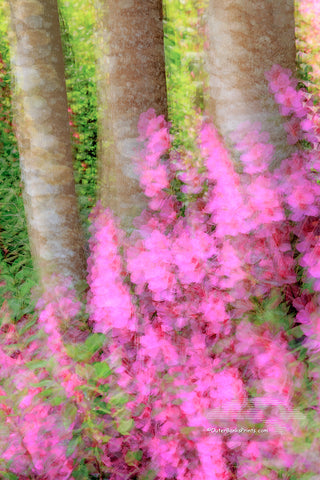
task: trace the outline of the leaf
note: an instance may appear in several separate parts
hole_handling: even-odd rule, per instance
[[[296,338],[301,338],[303,335],[303,333],[301,329],[300,325],[299,325],[295,327],[291,329],[290,329],[289,333]]]
[[[101,395],[103,393],[99,388],[91,386],[92,385],[81,385],[77,387],[78,390],[84,392],[93,392],[99,395]]]
[[[19,329],[19,334],[22,335],[38,321],[35,319],[33,319],[27,323],[20,331]],[[24,313],[28,313],[30,312],[26,312]],[[27,310],[26,308],[25,310]]]
[[[89,473],[88,469],[84,463],[81,463],[77,469],[73,471],[72,475],[75,480],[88,480],[89,478]]]
[[[126,405],[124,404],[128,403],[129,399],[128,395],[121,393],[117,393],[110,398],[109,403],[112,406],[116,407]]]
[[[106,362],[97,362],[93,364],[93,365],[95,372],[96,377],[99,378],[105,378],[109,377],[112,373],[112,371],[109,366]]]
[[[33,360],[26,363],[26,367],[32,370],[33,370],[40,368],[45,368],[48,366],[48,362],[44,360]]]
[[[26,347],[33,341],[37,339],[39,339],[39,333],[35,333],[37,334],[34,334],[27,338],[24,344],[25,344]]]
[[[138,460],[139,461],[140,461],[143,455],[142,449],[137,451],[128,451],[125,456],[125,459],[126,463],[130,466],[134,466]]]
[[[78,436],[74,436],[70,441],[67,448],[66,455],[68,457],[75,451],[76,447],[80,444],[82,440],[80,435],[76,435]]]
[[[92,354],[96,353],[97,351],[101,349],[104,344],[106,337],[104,334],[100,333],[93,333],[95,334],[91,334],[87,339],[86,338],[85,345]]]
[[[311,281],[304,283],[303,286],[302,290],[305,290],[309,292],[309,293],[313,293],[314,292],[313,287],[314,282],[312,279]]]
[[[111,414],[111,410],[107,403],[99,398],[96,398],[94,401],[95,406],[96,404],[96,408],[95,412],[101,415],[109,415]]]
[[[92,431],[91,434],[93,436],[94,440],[96,440],[101,446],[106,444],[109,442],[112,437],[107,435],[103,435],[100,431]]]
[[[81,362],[90,359],[91,355],[88,351],[85,350],[84,344],[80,344],[76,345],[66,345],[66,351],[70,358],[74,359],[73,360]]]
[[[154,480],[156,478],[157,474],[157,472],[155,470],[151,469],[149,470],[145,473],[142,475],[141,480]]]
[[[30,385],[33,387],[56,387],[56,383],[53,380],[45,379],[37,383],[31,383]]]
[[[53,405],[53,406],[58,405],[66,401],[66,396],[62,387],[57,385],[56,386],[47,388],[37,394],[38,397],[48,399],[49,403]]]
[[[84,364],[76,364],[75,369],[75,371],[78,376],[83,378],[88,381],[92,378],[94,371],[94,370],[92,365]]]
[[[73,359],[77,361],[85,361],[90,360],[95,353],[103,347],[106,338],[104,334],[99,333],[95,333],[90,335],[85,342],[80,344],[74,345],[67,345],[66,348],[67,354]]]
[[[58,397],[51,398],[49,401],[49,403],[53,406],[58,406],[65,402],[66,400],[66,398],[61,396],[56,396]]]
[[[31,289],[35,284],[36,283],[32,280],[34,279],[28,279],[22,284],[19,290],[19,295],[20,297],[24,297],[28,295],[29,295]]]
[[[69,403],[66,405],[65,412],[67,418],[72,420],[73,421],[76,416],[76,415],[78,411],[76,405]]]
[[[101,384],[100,386],[99,384],[99,389],[101,392],[101,394],[108,393],[110,389],[110,385],[106,384]]]
[[[10,298],[12,299],[8,299],[8,303],[9,307],[12,311],[14,318],[17,318],[21,316],[20,314],[22,306],[22,301],[16,298]]]
[[[16,475],[12,473],[8,472],[0,471],[1,478],[8,480],[19,480],[19,477]]]
[[[120,434],[125,435],[129,435],[130,432],[134,426],[134,422],[133,419],[122,419],[124,420],[119,420],[119,423],[117,427],[117,430]]]

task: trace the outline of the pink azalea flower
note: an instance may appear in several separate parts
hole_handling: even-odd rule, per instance
[[[269,87],[272,93],[276,93],[280,90],[285,89],[290,85],[290,78],[292,74],[290,70],[285,70],[279,65],[276,64],[272,66],[272,67],[269,71],[265,73],[265,76],[269,83]]]

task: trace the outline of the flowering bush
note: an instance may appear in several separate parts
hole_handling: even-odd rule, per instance
[[[297,145],[296,151],[272,172],[273,149],[268,136],[258,125],[246,125],[232,137],[239,159],[237,168],[217,132],[209,123],[198,122],[197,144],[191,152],[177,152],[171,149],[172,136],[164,119],[151,110],[141,116],[139,124],[140,139],[143,144],[137,163],[142,188],[149,199],[149,207],[135,221],[135,230],[129,238],[125,236],[111,212],[97,205],[91,215],[91,254],[88,261],[88,295],[86,309],[68,287],[59,287],[38,302],[39,317],[26,336],[27,326],[16,327],[9,323],[2,326],[1,363],[1,410],[3,418],[0,440],[2,470],[22,479],[33,478],[108,478],[118,480],[126,478],[150,479],[266,480],[282,478],[308,478],[319,471],[314,452],[319,450],[319,369],[316,362],[319,346],[319,252],[317,228],[320,202],[320,188],[315,178],[319,167],[319,117],[306,93],[296,90],[296,83],[289,72],[274,65],[267,77],[282,114],[287,116],[288,142]]]

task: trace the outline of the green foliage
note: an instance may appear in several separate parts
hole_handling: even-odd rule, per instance
[[[204,110],[203,93],[204,76],[203,63],[204,27],[202,17],[202,13],[207,2],[203,0],[165,0],[164,5],[164,36],[166,68],[169,117],[172,124],[172,131],[176,137],[174,148],[181,144],[186,145],[189,140],[188,129],[186,123],[194,117],[194,109]]]
[[[81,385],[76,387],[77,393],[69,398],[56,373],[62,368],[54,356],[47,358],[41,355],[42,349],[40,345],[39,354],[24,365],[39,376],[37,382],[30,382],[28,386],[17,392],[11,379],[3,379],[1,385],[6,390],[7,395],[1,397],[1,402],[10,400],[15,416],[19,411],[19,402],[27,393],[29,388],[41,387],[41,391],[37,393],[35,399],[58,408],[64,425],[68,428],[76,419],[81,410],[81,420],[73,430],[72,437],[67,446],[67,456],[71,455],[78,446],[82,455],[75,460],[73,474],[73,478],[108,478],[105,467],[101,459],[102,451],[102,446],[107,444],[112,437],[128,436],[134,426],[134,422],[130,417],[130,413],[125,407],[131,397],[124,393],[117,383],[115,378],[108,379],[114,373],[106,361],[102,361],[99,355],[105,345],[106,335],[99,333],[90,334],[86,341],[79,345],[80,349],[72,350],[71,345],[65,345],[67,352],[71,352],[75,361],[70,363],[70,375],[73,371],[78,375]],[[5,349],[24,351],[25,347],[32,340],[37,340],[42,347],[47,343],[48,335],[41,329],[36,329],[36,334],[29,330],[35,323],[29,320],[25,325],[17,324],[17,343],[6,345]],[[126,459],[129,466],[137,466],[142,457],[142,451],[134,450],[127,453]],[[10,464],[2,465],[0,460],[0,471],[7,469],[5,473],[10,479]],[[1,423],[6,419],[2,416],[3,410],[0,409]],[[79,407],[78,401],[81,401],[81,409]],[[81,349],[85,355],[80,355]],[[76,397],[78,392],[81,397]]]
[[[110,368],[107,363],[103,362],[97,362],[93,364],[95,375],[98,379],[104,378],[107,378],[112,372]]]
[[[105,342],[105,335],[100,333],[94,333],[89,336],[84,343],[72,344],[66,347],[68,355],[74,360],[77,361],[85,361],[89,359],[98,351],[102,348]]]
[[[157,474],[155,470],[151,469],[148,470],[148,471],[141,476],[141,480],[154,480],[156,478]]]
[[[87,467],[84,462],[84,460],[83,459],[80,463],[80,465],[73,471],[72,475],[75,480],[84,480],[89,479],[89,472]]]
[[[144,453],[140,450],[136,451],[128,451],[125,457],[126,463],[131,466],[137,465],[135,464],[142,459],[143,454]]]
[[[97,169],[96,165],[97,143],[97,98],[96,75],[96,61],[94,35],[95,15],[93,0],[60,0],[59,6],[61,33],[65,62],[65,71],[70,121],[71,137],[73,149],[75,179],[82,223],[86,233],[86,239],[88,239],[88,215],[96,200],[96,183]]]
[[[1,8],[0,13],[1,36],[0,41],[0,276],[0,307],[5,299],[13,317],[17,320],[34,309],[30,297],[31,290],[36,282],[36,278],[33,269],[22,196],[18,150],[12,126],[11,96],[11,88],[9,64],[9,46],[4,31],[7,27],[5,19],[5,11]]]
[[[286,306],[282,299],[275,293],[275,294],[266,299],[262,299],[253,297],[252,301],[256,308],[253,310],[249,316],[252,322],[258,325],[266,324],[270,327],[275,334],[282,330],[292,332],[292,324],[294,315],[290,315]]]
[[[20,478],[17,475],[13,474],[14,473],[0,471],[1,477],[2,478],[5,480],[17,480]]]
[[[125,418],[118,421],[117,430],[121,435],[129,435],[130,431],[132,430],[134,426],[134,422],[133,419],[129,418]]]
[[[297,473],[291,471],[290,473],[290,471],[282,474],[280,474],[279,479],[284,480],[315,480],[314,473],[310,472],[311,473],[301,473],[297,474]]]

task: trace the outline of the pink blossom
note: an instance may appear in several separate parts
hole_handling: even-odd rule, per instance
[[[167,127],[165,127],[161,129],[153,132],[149,140],[147,147],[149,151],[150,152],[158,154],[159,156],[162,155],[169,149],[171,145],[170,136],[168,132]]]
[[[283,116],[286,116],[292,113],[294,113],[299,117],[303,116],[302,98],[300,93],[296,91],[293,87],[289,86],[284,90],[275,94],[275,98],[276,102],[280,104],[280,111]]]
[[[272,93],[276,93],[280,90],[284,89],[290,85],[290,78],[292,74],[293,73],[289,70],[285,70],[279,65],[276,64],[272,66],[272,67],[269,71],[265,73],[265,76],[269,83],[269,87]]]
[[[164,127],[166,123],[163,116],[156,116],[155,111],[152,107],[148,111],[141,114],[138,124],[138,130],[140,135],[140,139],[143,140],[151,136],[155,132]]]
[[[291,145],[296,144],[298,141],[303,139],[303,133],[301,130],[302,124],[303,123],[299,121],[299,119],[292,117],[289,121],[284,124],[284,127],[288,134],[287,139],[288,144]],[[309,123],[304,122],[305,128],[309,128]]]
[[[204,181],[203,177],[198,171],[196,168],[189,168],[187,172],[183,172],[179,174],[179,176],[180,180],[187,184],[182,187],[182,191],[185,193],[192,194],[197,194],[201,192],[203,187],[203,181]]]
[[[145,190],[145,194],[150,197],[152,197],[165,188],[168,188],[169,185],[167,175],[166,169],[164,165],[160,165],[154,169],[145,170],[141,177],[141,184],[146,187]]]

